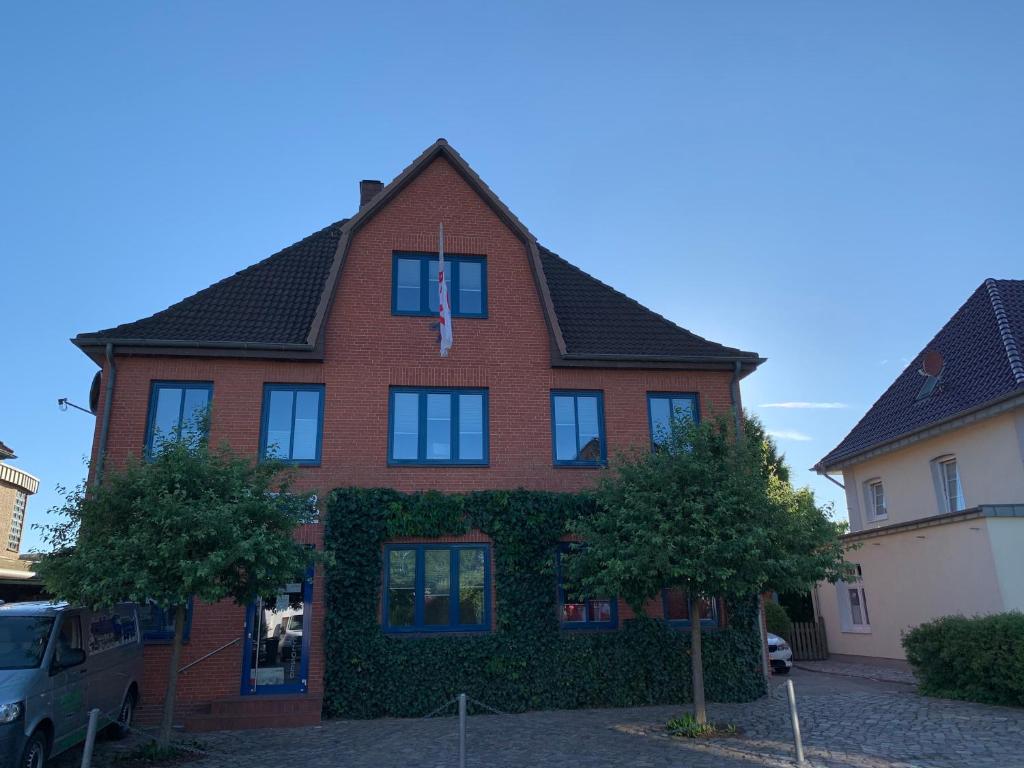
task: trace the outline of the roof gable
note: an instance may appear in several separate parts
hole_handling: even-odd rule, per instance
[[[150,317],[93,333],[80,334],[72,342],[93,354],[108,343],[132,350],[144,348],[147,353],[184,354],[203,348],[209,354],[284,355],[298,358],[319,356],[324,327],[350,244],[357,231],[437,158],[445,158],[524,244],[550,335],[553,363],[571,365],[616,361],[620,364],[720,366],[738,363],[746,374],[763,361],[757,355],[708,341],[672,323],[539,246],[534,236],[444,139],[437,140],[350,219],[339,221],[253,266],[219,282]]]
[[[988,279],[978,288],[872,406],[844,439],[815,466],[820,471],[835,468],[862,454],[1002,399],[1024,391],[1024,367],[1019,350],[1024,347],[1024,281]],[[926,397],[918,397],[924,380],[919,370],[922,353],[934,350],[943,356],[944,367],[935,390]]]

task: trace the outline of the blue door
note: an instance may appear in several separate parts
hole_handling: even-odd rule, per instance
[[[307,689],[308,662],[311,625],[313,571],[310,567],[302,580],[284,585],[272,598],[256,600],[247,610],[246,641],[243,652],[241,691],[242,695],[273,693],[304,693]]]

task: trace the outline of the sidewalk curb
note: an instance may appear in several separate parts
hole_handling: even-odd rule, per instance
[[[833,670],[827,670],[817,669],[794,662],[792,667],[813,673],[863,679],[879,682],[912,686],[916,688],[917,682],[911,682],[906,680],[875,676],[864,674],[858,674]]]

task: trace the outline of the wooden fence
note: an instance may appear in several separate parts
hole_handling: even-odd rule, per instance
[[[820,660],[826,660],[829,655],[828,651],[826,631],[823,619],[819,618],[816,622],[793,622],[790,643],[793,653],[793,661]]]

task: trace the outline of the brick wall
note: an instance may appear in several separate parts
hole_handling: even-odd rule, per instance
[[[110,422],[108,462],[114,465],[142,449],[150,386],[152,380],[201,380],[214,382],[211,440],[228,441],[239,453],[257,456],[264,383],[322,383],[326,387],[322,466],[302,468],[301,486],[323,492],[342,485],[387,486],[406,491],[433,489],[454,492],[493,488],[517,488],[575,491],[594,485],[602,469],[551,466],[550,389],[600,389],[604,394],[605,430],[609,457],[621,449],[648,445],[647,391],[699,392],[702,416],[730,409],[730,372],[699,371],[551,368],[548,333],[524,246],[444,159],[437,159],[359,231],[352,244],[327,321],[324,363],[180,357],[118,357],[116,386]],[[485,387],[489,390],[490,466],[484,467],[387,466],[388,388],[393,385]],[[434,251],[438,221],[445,222],[446,252],[486,255],[488,266],[488,318],[454,320],[454,346],[448,359],[439,358],[434,318],[391,316],[391,257],[395,250]],[[193,702],[238,694],[241,671],[241,648],[236,645],[186,672],[181,681],[181,702]],[[196,606],[185,664],[242,633],[244,610],[236,606]],[[320,692],[322,684],[322,584],[318,575],[314,596],[310,691]],[[147,651],[146,698],[152,701],[161,686],[167,648],[152,645]],[[316,527],[302,534],[318,539]]]

